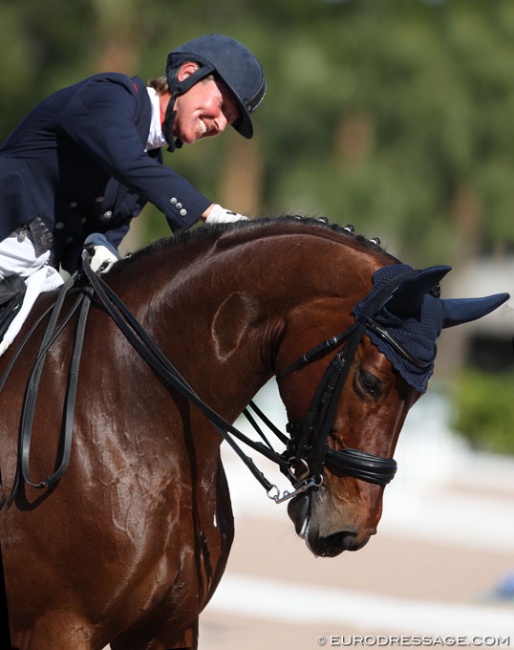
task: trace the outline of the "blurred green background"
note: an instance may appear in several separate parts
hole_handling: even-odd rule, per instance
[[[459,268],[480,259],[510,260],[514,243],[512,212],[514,205],[514,2],[510,0],[27,0],[0,0],[0,141],[33,105],[51,92],[97,71],[116,70],[147,79],[164,73],[166,54],[184,41],[209,32],[221,32],[242,40],[262,61],[268,81],[267,97],[255,117],[256,137],[248,143],[232,131],[221,138],[182,149],[164,160],[213,200],[250,216],[289,213],[327,216],[331,222],[352,223],[363,235],[380,237],[386,249],[416,267],[442,263]],[[465,431],[476,445],[514,454],[514,375],[511,362],[475,373],[472,355],[463,355],[455,381],[456,425]],[[163,218],[150,206],[136,222],[131,237],[133,248],[170,233]],[[500,334],[508,344],[500,354],[513,360],[512,330]],[[512,278],[500,277],[497,292],[512,289]],[[487,433],[485,422],[494,422],[494,437]],[[501,391],[489,378],[501,382]],[[501,443],[490,443],[500,435]],[[481,404],[474,417],[474,405]]]

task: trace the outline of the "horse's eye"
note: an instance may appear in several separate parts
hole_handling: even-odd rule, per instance
[[[380,383],[379,379],[370,373],[363,370],[360,370],[359,377],[360,383],[363,389],[368,393],[374,396],[378,395],[380,391]]]

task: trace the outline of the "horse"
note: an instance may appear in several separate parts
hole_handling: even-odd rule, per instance
[[[116,295],[200,400],[229,424],[234,422],[261,387],[275,375],[290,423],[280,467],[296,488],[283,496],[295,529],[314,555],[329,556],[362,548],[375,533],[381,515],[383,487],[392,477],[396,442],[408,410],[422,394],[433,368],[435,341],[441,328],[482,316],[501,304],[507,297],[443,302],[433,288],[449,268],[415,272],[382,249],[378,243],[316,219],[285,217],[202,228],[155,243],[116,263],[102,278],[103,285]],[[20,419],[45,334],[43,324],[56,295],[41,295],[22,334],[26,344],[2,358],[0,372],[11,364],[1,392],[0,456],[3,491],[12,494],[9,508],[2,508],[0,531],[12,644],[19,650],[100,650],[109,643],[113,650],[197,649],[199,616],[222,578],[235,531],[229,492],[220,454],[223,437],[203,410],[151,366],[121,329],[95,292],[83,331],[83,353],[74,366],[77,314],[70,317],[51,341],[40,369],[41,380],[31,419],[30,458],[20,446]],[[63,421],[70,415],[62,406],[70,389],[69,374],[77,379],[72,422],[73,444],[67,469],[51,484],[42,480],[54,471],[62,450]],[[419,336],[419,323],[429,318],[422,310],[427,301],[437,310],[436,326]],[[32,480],[17,481],[21,455],[29,466]],[[326,432],[320,443],[314,440],[320,428]]]

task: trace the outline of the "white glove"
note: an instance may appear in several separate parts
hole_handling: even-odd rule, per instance
[[[226,209],[222,207],[218,204],[214,204],[210,212],[205,221],[205,223],[210,225],[216,223],[229,223],[238,221],[243,220],[248,220],[248,218],[240,214]]]
[[[96,245],[94,247],[94,251],[90,261],[90,266],[94,273],[95,272],[105,273],[110,270],[115,262],[118,261],[118,257],[113,254],[106,246]]]

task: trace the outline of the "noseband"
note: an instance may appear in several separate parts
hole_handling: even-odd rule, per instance
[[[306,419],[301,422],[289,422],[286,429],[291,436],[286,452],[291,464],[291,473],[297,484],[313,478],[320,484],[324,466],[339,474],[350,476],[375,484],[386,485],[394,478],[397,467],[396,461],[379,457],[364,451],[347,448],[337,451],[328,446],[328,440],[332,429],[337,407],[357,348],[365,330],[361,323],[357,323],[339,336],[321,343],[326,352],[338,343],[340,348],[326,369],[310,405]],[[320,354],[311,354],[320,349],[318,345],[291,367],[280,373],[279,379],[293,371],[306,365]]]

